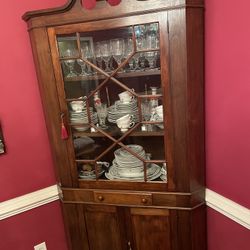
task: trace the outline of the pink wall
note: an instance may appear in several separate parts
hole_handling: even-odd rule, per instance
[[[207,158],[207,184],[209,188],[249,208],[250,208],[250,198],[249,194],[250,186],[250,105],[249,99],[250,95],[250,46],[250,36],[249,27],[250,19],[249,12],[250,4],[249,0],[242,0],[238,2],[231,0],[224,1],[212,0],[206,1],[206,98]]]
[[[1,2],[1,12],[0,16],[1,30],[0,49],[1,47],[0,66],[0,73],[1,77],[0,84],[0,119],[2,125],[8,153],[0,156],[0,164],[1,168],[0,181],[0,201],[2,201],[21,195],[55,184],[55,179],[50,151],[48,144],[48,140],[38,88],[27,29],[26,24],[20,17],[28,10],[58,6],[64,4],[67,0],[45,0],[41,1],[27,0],[10,0]]]
[[[250,208],[250,136],[250,67],[250,34],[249,30],[250,16],[249,14],[250,4],[249,0],[242,0],[237,2],[232,0],[223,1],[213,0],[206,0],[206,32],[205,36],[206,48],[206,142],[207,172],[207,187],[244,206]],[[249,249],[250,243],[250,231],[214,211],[210,209],[208,211],[208,245],[209,250],[245,250]]]
[[[65,240],[65,236],[63,226],[62,219],[60,211],[59,202],[54,202],[44,206],[31,210],[28,212],[19,214],[19,215],[0,221],[0,235],[1,233],[0,248],[2,250],[28,250],[34,249],[33,246],[45,241],[48,250],[68,250]]]
[[[0,20],[1,26],[1,33],[0,46],[1,50],[0,63],[0,118],[8,151],[6,155],[0,155],[0,202],[47,187],[56,183],[51,156],[48,144],[48,140],[37,83],[28,34],[25,22],[20,19],[25,11],[62,5],[67,0],[44,0],[40,1],[28,0],[9,0],[1,2]],[[22,250],[33,249],[34,245],[46,241],[48,249],[59,250],[67,250],[65,233],[63,227],[61,210],[58,202],[54,202],[49,204],[7,219],[0,221],[0,236],[1,234],[0,247],[1,250]]]
[[[223,216],[212,209],[207,209],[208,220],[207,224],[208,228],[208,250],[249,250],[250,234],[249,230],[236,223],[232,222],[228,217]]]
[[[250,20],[248,12],[250,5],[249,0],[242,0],[237,4],[232,0],[223,1],[206,0],[206,93],[207,183],[209,188],[245,206],[250,207],[249,191],[250,187],[250,156],[250,110],[249,106],[250,86],[249,64],[250,60],[250,35],[248,27]],[[28,10],[58,6],[64,4],[67,0],[45,0],[41,1],[27,0],[10,0],[1,2],[1,10],[0,21],[2,25],[2,35],[0,41],[1,52],[0,63],[0,118],[3,128],[8,151],[6,155],[0,156],[0,202],[52,185],[56,183],[44,120],[35,73],[26,25],[21,19],[21,15]],[[65,237],[62,227],[62,220],[58,201],[19,215],[0,222],[0,234],[5,241],[0,240],[0,249],[7,250],[18,249],[31,249],[33,245],[43,241],[47,241],[49,249],[66,249]],[[242,249],[250,244],[249,231],[209,209],[208,214],[208,236],[209,250],[229,250]],[[230,238],[230,244],[227,243]]]

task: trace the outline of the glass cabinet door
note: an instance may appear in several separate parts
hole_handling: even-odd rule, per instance
[[[57,34],[56,38],[63,82],[64,100],[67,107],[67,120],[74,147],[75,163],[78,173],[79,181],[99,180],[112,181],[153,182],[167,182],[167,166],[165,140],[165,132],[166,120],[164,115],[166,111],[162,90],[161,77],[160,42],[159,22],[152,22],[143,24],[111,29],[61,34]]]

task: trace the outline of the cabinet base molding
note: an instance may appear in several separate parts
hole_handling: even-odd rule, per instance
[[[158,207],[172,209],[191,210],[204,204],[204,189],[193,193],[172,193],[146,192],[142,192],[126,190],[123,191],[119,190],[105,190],[87,189],[89,190],[66,188],[62,188],[62,203],[72,203],[95,204],[111,205],[124,206],[133,206],[154,207]]]
[[[0,220],[6,219],[24,212],[46,204],[50,203],[59,199],[59,193],[57,185],[55,185],[15,198],[0,203]],[[206,189],[206,196],[205,194],[206,205],[246,228],[250,230],[250,210],[247,208],[238,204],[231,200],[209,189]],[[65,203],[73,203],[73,201],[62,201]],[[168,207],[168,209],[177,209],[177,207]]]

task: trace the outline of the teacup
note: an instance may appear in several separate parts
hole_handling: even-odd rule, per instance
[[[122,132],[126,132],[127,130],[135,125],[135,122],[132,121],[133,117],[133,116],[128,114],[116,120],[117,125],[121,130]]]
[[[124,91],[118,94],[119,98],[122,103],[129,103],[134,99],[134,95],[132,94],[128,91]],[[134,89],[131,89],[131,91],[134,91]]]
[[[71,109],[75,112],[81,112],[85,106],[85,103],[82,101],[74,101],[70,102]]]

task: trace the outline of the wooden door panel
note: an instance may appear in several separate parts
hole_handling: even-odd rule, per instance
[[[117,208],[113,206],[101,206],[89,205],[85,207],[85,218],[88,237],[90,250],[122,250],[122,241],[120,232],[119,219]]]
[[[83,210],[82,211],[83,207],[82,204],[63,204],[63,211],[66,228],[67,235],[70,240],[69,248],[72,250],[89,250],[88,241],[85,225]]]
[[[170,228],[169,211],[165,209],[153,209],[135,208],[131,208],[131,217],[132,227],[134,242],[136,250],[171,250],[170,237]]]

